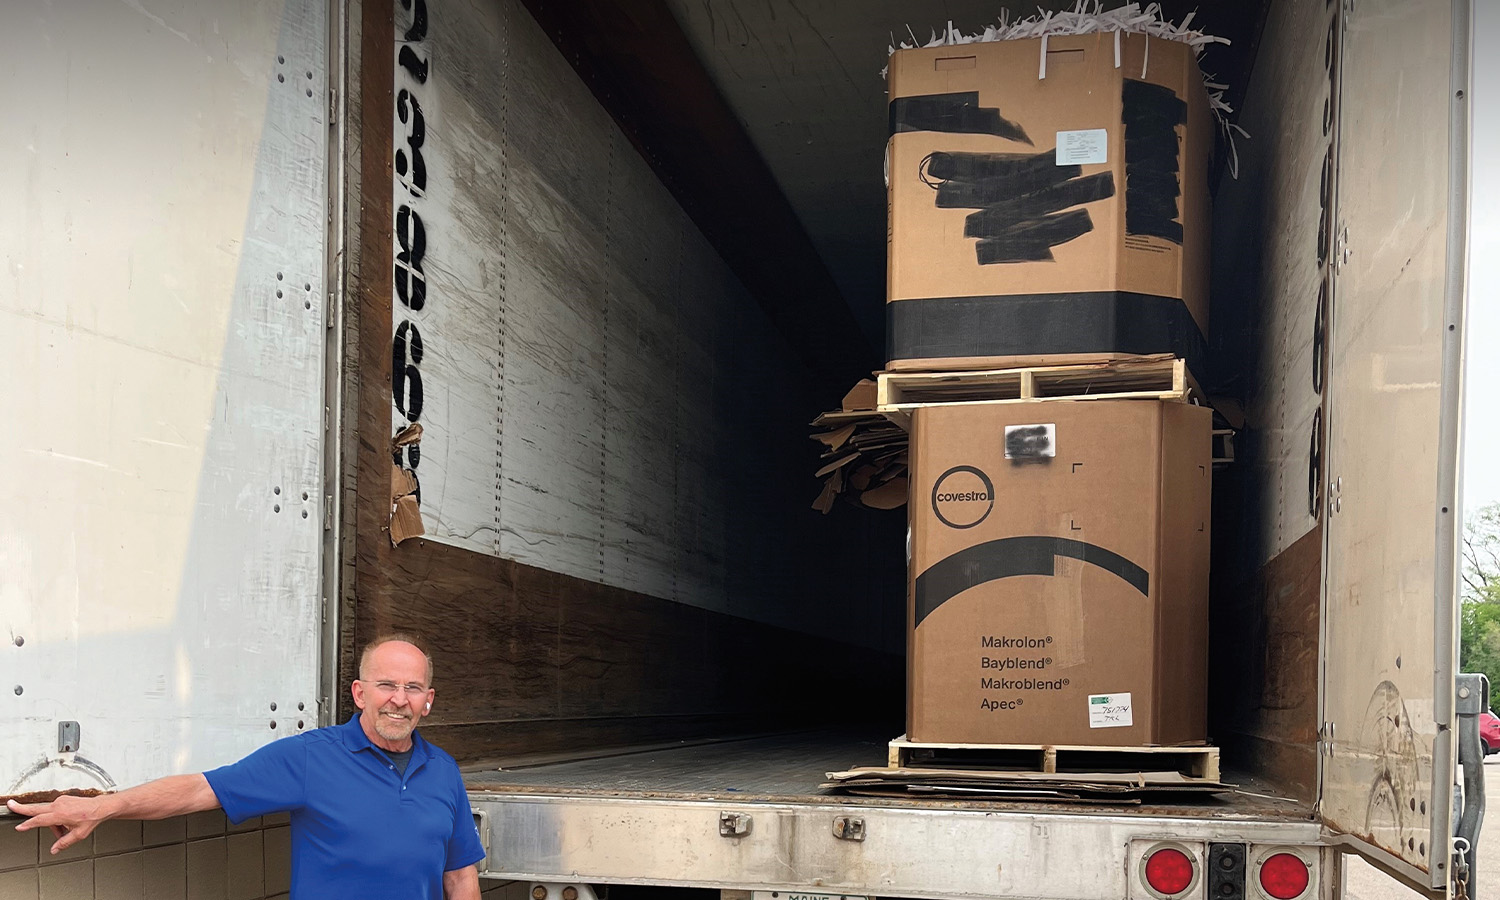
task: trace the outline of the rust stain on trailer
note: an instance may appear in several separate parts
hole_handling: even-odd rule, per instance
[[[28,804],[49,803],[61,796],[94,797],[114,792],[97,789],[72,789],[68,790],[60,790],[38,791],[0,796],[0,805],[13,800],[20,804]],[[5,811],[0,808],[0,814]]]
[[[114,779],[102,768],[86,758],[73,754],[53,758],[43,755],[15,779],[9,789],[11,793],[0,796],[0,805],[9,799],[21,803],[47,803],[63,795],[87,797],[113,792],[116,786]],[[52,767],[57,767],[82,772],[100,784],[101,788],[55,790],[22,792],[20,788],[36,775]],[[4,813],[4,806],[0,806],[0,813]]]

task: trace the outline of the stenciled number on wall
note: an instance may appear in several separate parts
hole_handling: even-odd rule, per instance
[[[427,281],[423,266],[427,247],[426,232],[420,212],[420,202],[427,190],[427,169],[423,154],[426,124],[420,101],[429,75],[429,61],[422,46],[428,34],[427,0],[397,0],[400,8],[408,14],[406,30],[400,39],[395,76],[394,195],[395,214],[394,231],[396,244],[393,272],[393,287],[396,300],[392,344],[392,396],[396,415],[395,430],[421,421],[424,394],[421,365],[425,350],[418,322],[428,300]],[[395,451],[393,462],[416,473],[420,462],[420,442],[406,444]]]

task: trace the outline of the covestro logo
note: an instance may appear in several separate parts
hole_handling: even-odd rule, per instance
[[[944,472],[936,481],[932,493],[932,509],[939,521],[952,528],[959,529],[971,528],[981,523],[992,511],[994,504],[994,486],[988,475],[978,468],[971,466],[956,466]]]

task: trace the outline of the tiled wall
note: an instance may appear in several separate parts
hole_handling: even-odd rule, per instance
[[[287,815],[277,814],[231,826],[220,810],[160,821],[144,822],[110,821],[99,827],[89,838],[55,857],[47,851],[52,842],[50,831],[14,832],[18,818],[0,815],[0,900],[287,900],[290,883],[290,841]],[[483,880],[481,884],[485,900],[529,900],[526,883]]]
[[[160,821],[144,822],[113,821],[102,824],[89,838],[55,857],[48,852],[52,839],[50,831],[14,832],[15,817],[0,817],[0,900],[259,900],[288,897],[290,882],[290,848],[288,820],[284,813],[231,826],[220,810]]]

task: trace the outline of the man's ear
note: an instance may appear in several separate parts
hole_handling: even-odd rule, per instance
[[[357,708],[361,710],[365,709],[365,700],[362,682],[356,679],[351,684],[350,688],[352,698]]]

